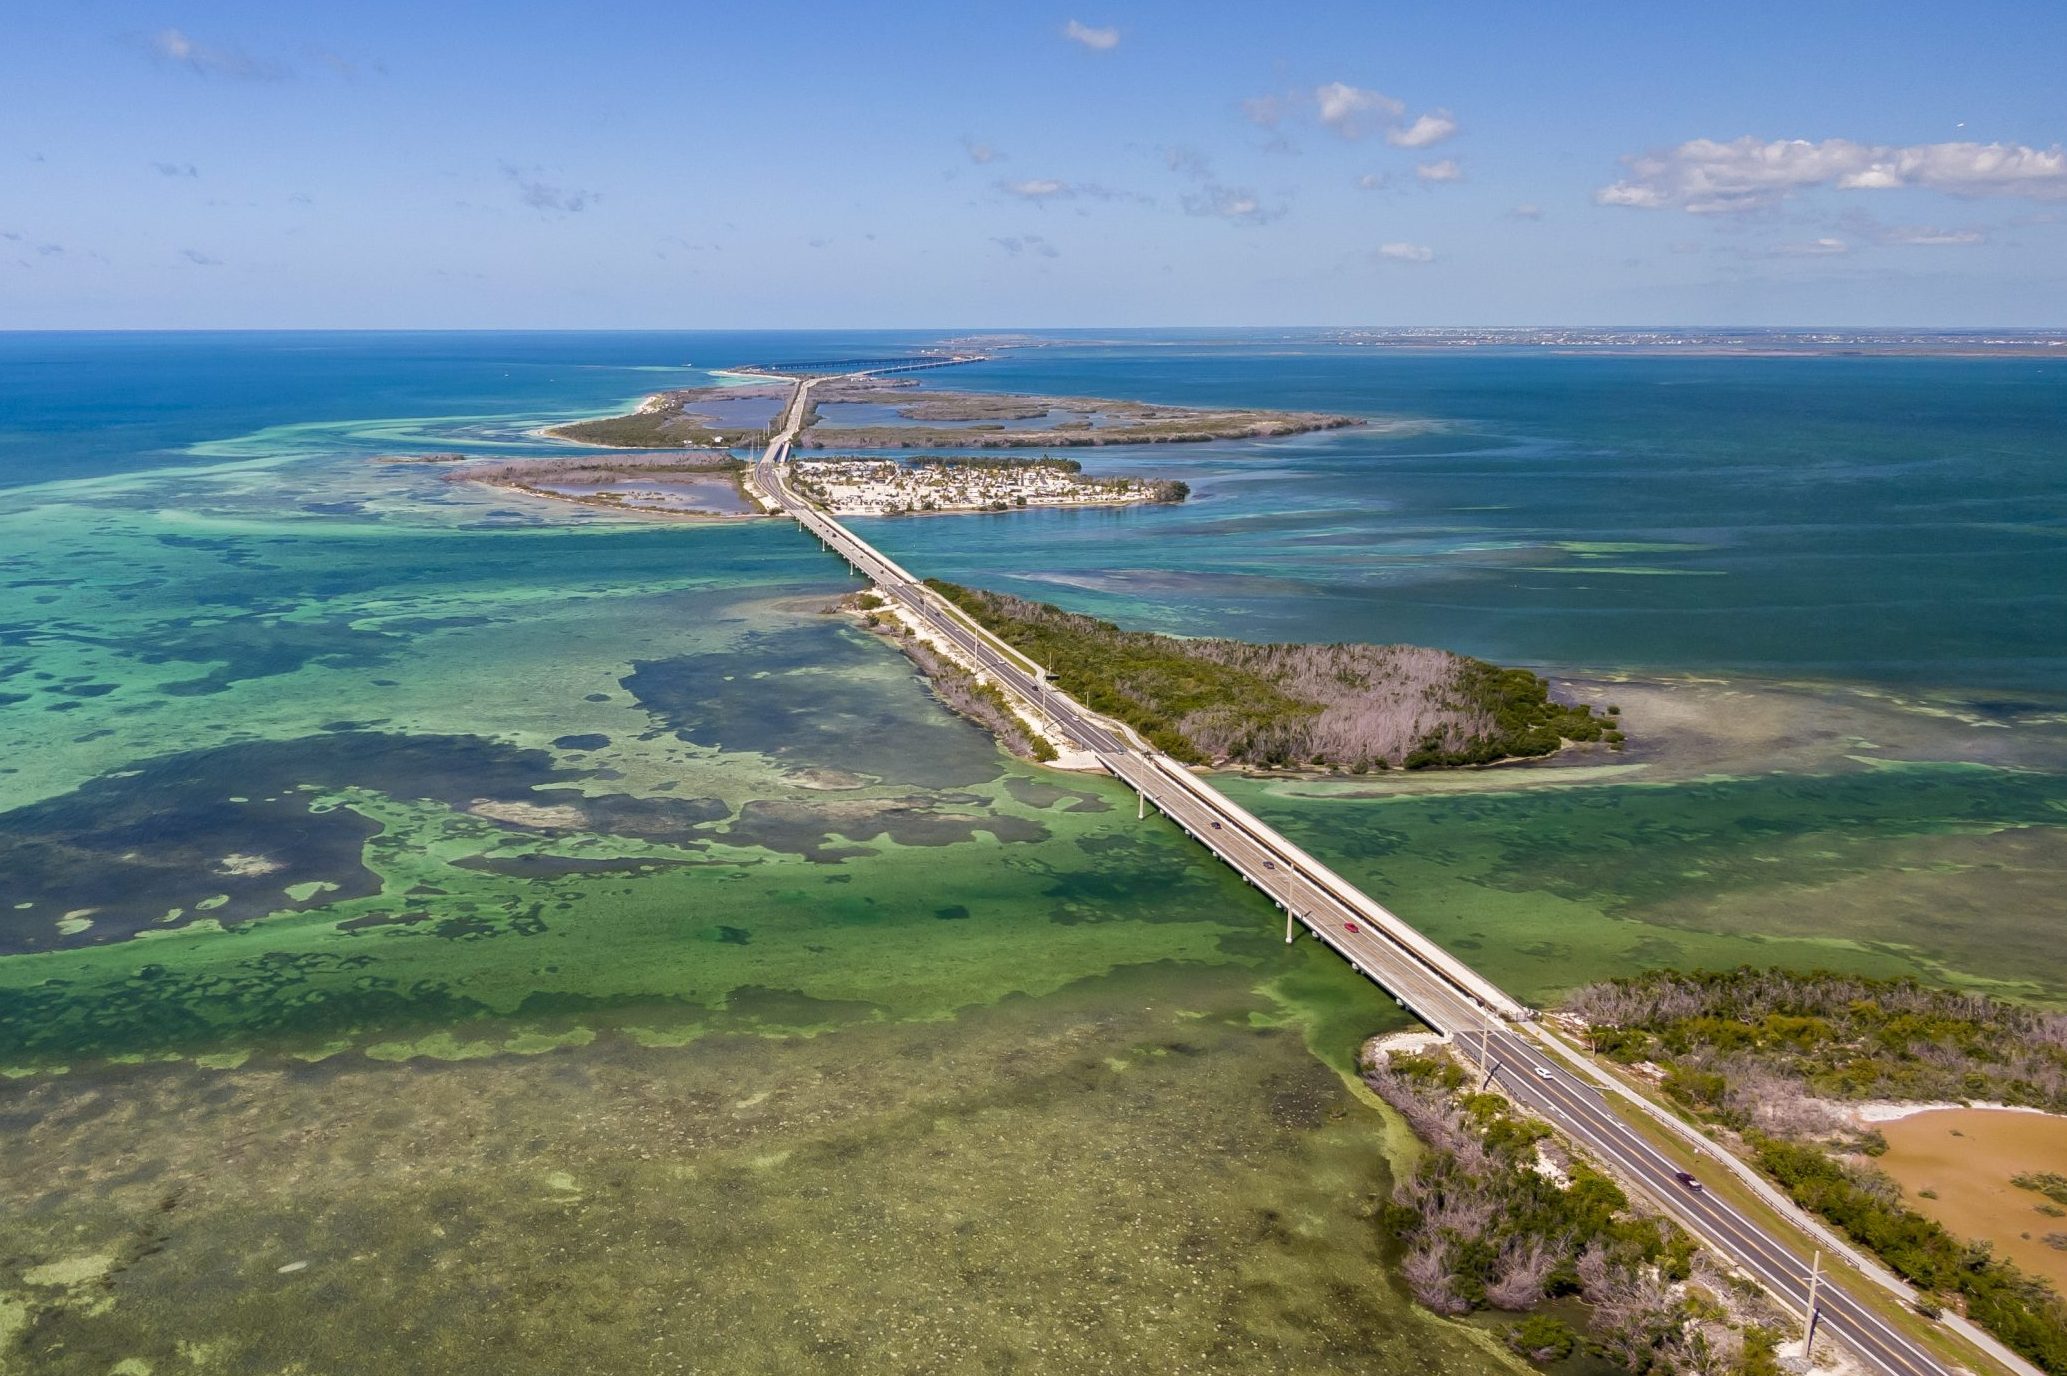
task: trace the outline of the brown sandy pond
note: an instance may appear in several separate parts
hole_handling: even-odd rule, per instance
[[[1996,1254],[2067,1291],[2067,1217],[2053,1217],[2040,1210],[2052,1203],[2041,1193],[2011,1185],[2011,1177],[2021,1173],[2067,1173],[2067,1117],[2011,1110],[1962,1108],[1929,1111],[1878,1124],[1890,1148],[1876,1163],[1903,1186],[1909,1204],[1961,1237],[1992,1241]],[[2059,1248],[2047,1242],[2048,1235],[2061,1239]],[[1937,1197],[1922,1197],[1926,1189]]]

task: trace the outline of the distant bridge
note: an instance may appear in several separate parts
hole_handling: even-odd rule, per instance
[[[728,371],[740,373],[763,374],[776,377],[818,377],[859,373],[877,374],[906,372],[986,361],[989,355],[969,354],[965,355],[925,355],[790,362],[743,365]]]

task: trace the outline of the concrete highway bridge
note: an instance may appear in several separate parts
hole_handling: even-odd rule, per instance
[[[779,433],[754,468],[754,482],[770,503],[801,523],[908,617],[999,687],[1027,716],[1039,719],[1138,793],[1141,815],[1152,805],[1234,869],[1286,913],[1286,941],[1309,932],[1429,1027],[1454,1041],[1514,1100],[1540,1115],[1709,1246],[1803,1316],[1814,1310],[1818,1333],[1835,1339],[1888,1376],[1943,1376],[1958,1369],[1853,1296],[1852,1287],[1875,1284],[1907,1300],[1914,1294],[1789,1202],[1744,1164],[1544,1031],[1530,1010],[1178,762],[1155,750],[1124,725],[1092,713],[1053,685],[1039,665],[992,635],[790,487],[785,469],[811,386],[820,379],[800,378]],[[1654,1132],[1676,1136],[1705,1158],[1704,1173],[1731,1173],[1797,1228],[1777,1230],[1708,1189],[1691,1187],[1679,1166],[1615,1108],[1648,1116]],[[1805,1232],[1851,1264],[1855,1278],[1819,1274],[1787,1231]],[[2039,1376],[2036,1370],[1978,1330],[1954,1318],[1954,1331],[2010,1369]]]
[[[986,360],[990,356],[981,354],[919,355],[877,358],[830,360],[762,365],[743,365],[730,371],[738,373],[760,374],[785,380],[800,377],[822,378],[883,375],[954,366]]]

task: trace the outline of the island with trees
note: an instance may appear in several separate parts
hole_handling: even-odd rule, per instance
[[[774,421],[791,393],[787,381],[753,385],[709,386],[669,390],[648,396],[632,412],[548,426],[538,432],[546,437],[602,447],[654,449],[677,448],[727,449],[764,443]]]
[[[1174,443],[1284,436],[1367,424],[1358,416],[1251,408],[1208,407],[1095,398],[924,389],[914,378],[868,378],[830,380],[813,387],[794,445],[801,450],[892,450],[972,448],[1053,448]],[[631,413],[548,426],[541,433],[552,438],[610,448],[742,447],[763,439],[788,390],[785,384],[676,389],[650,395]]]
[[[1524,669],[1506,668],[1438,649],[1399,645],[1258,644],[1222,638],[1186,639],[1119,628],[1116,624],[1014,596],[928,579],[929,587],[1001,639],[1046,668],[1056,685],[1089,708],[1132,726],[1158,749],[1186,763],[1251,769],[1366,773],[1378,770],[1480,765],[1547,756],[1574,742],[1621,746],[1620,715],[1556,701],[1546,680]]]
[[[489,458],[450,462],[455,456],[424,456],[419,462],[441,464],[446,482],[475,483],[509,492],[602,510],[705,520],[758,516],[762,509],[748,497],[744,485],[746,464],[721,451],[641,453],[525,458]],[[400,462],[395,456],[384,456],[381,462]]]

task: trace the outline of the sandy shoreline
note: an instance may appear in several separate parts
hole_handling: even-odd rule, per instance
[[[2067,1116],[2049,1113],[2045,1110],[2027,1105],[2012,1105],[1996,1102],[1963,1103],[1944,1101],[1916,1102],[1888,1101],[1870,1101],[1847,1106],[1850,1115],[1861,1127],[1899,1121],[1925,1114],[1950,1111],[2025,1114],[2067,1120]]]

